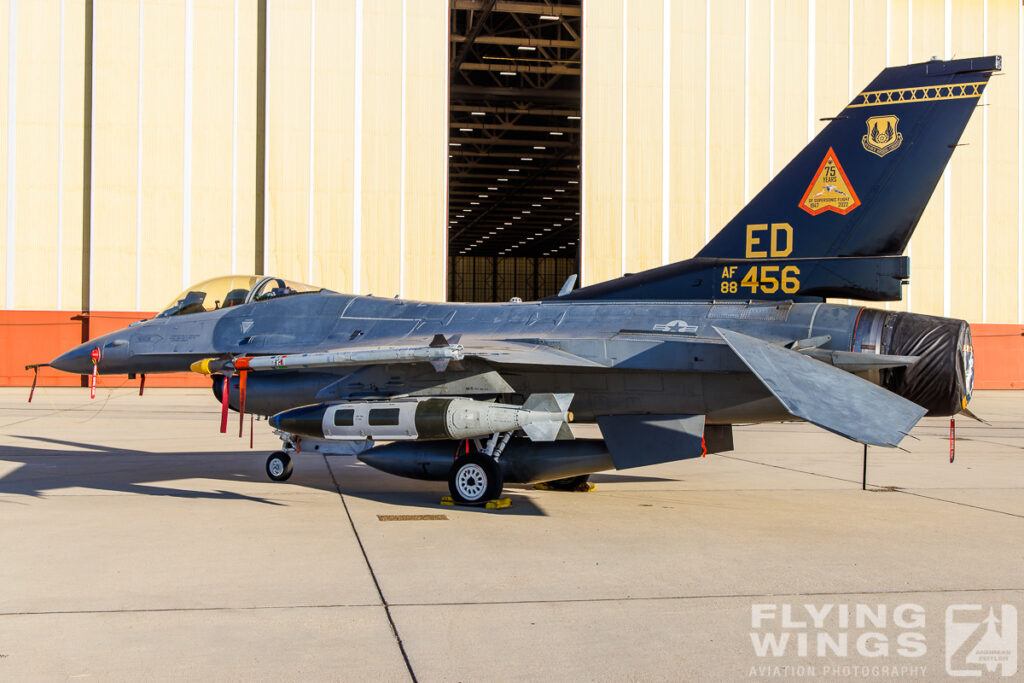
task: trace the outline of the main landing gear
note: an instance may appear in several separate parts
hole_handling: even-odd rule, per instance
[[[503,488],[503,479],[500,465],[491,457],[478,452],[457,458],[451,467],[448,480],[450,493],[455,502],[466,504],[477,504],[498,498]]]
[[[467,454],[457,457],[450,470],[448,479],[449,489],[454,502],[464,504],[481,504],[499,497],[503,488],[503,476],[499,461],[501,454],[512,436],[511,432],[493,434],[483,447],[477,439],[477,452]]]

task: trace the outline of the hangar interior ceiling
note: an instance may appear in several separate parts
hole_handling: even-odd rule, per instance
[[[450,0],[449,184],[448,196],[449,301],[498,301],[512,298],[535,299],[556,293],[570,274],[577,273],[580,240],[581,88],[582,36],[581,0],[557,4],[484,0]]]

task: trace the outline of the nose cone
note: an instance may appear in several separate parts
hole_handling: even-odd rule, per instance
[[[95,343],[91,342],[87,342],[76,347],[63,354],[50,362],[50,366],[69,373],[78,374],[91,374],[93,365],[91,355],[93,349],[97,348]]]
[[[305,406],[285,411],[271,417],[270,424],[276,429],[292,434],[317,438],[324,438],[322,423],[326,408],[326,404],[318,404]]]

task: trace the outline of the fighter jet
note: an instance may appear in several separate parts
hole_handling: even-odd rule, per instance
[[[950,416],[967,409],[974,381],[970,327],[966,321],[826,302],[827,297],[898,301],[910,269],[903,251],[993,71],[1001,67],[999,56],[930,62],[885,69],[692,259],[574,290],[570,281],[559,295],[539,301],[484,304],[436,303],[343,294],[269,277],[231,277],[207,281],[185,291],[160,315],[75,347],[49,364],[66,372],[112,374],[192,370],[211,375],[225,431],[229,409],[266,416],[283,443],[266,461],[266,472],[274,480],[288,479],[296,452],[356,453],[362,461],[387,473],[447,482],[455,500],[475,504],[498,497],[505,482],[575,486],[595,471],[638,467],[731,450],[733,424],[804,420],[863,444],[896,447],[924,414]],[[597,424],[602,439],[573,439],[572,422]],[[871,129],[882,119],[894,132],[883,142]]]

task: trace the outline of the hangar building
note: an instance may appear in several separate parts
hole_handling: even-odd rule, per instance
[[[25,384],[24,364],[48,360],[64,348],[157,311],[188,284],[227,273],[269,273],[346,292],[425,299],[492,300],[549,295],[574,271],[585,285],[689,257],[883,67],[938,58],[1002,54],[1003,70],[986,92],[910,243],[911,284],[889,308],[965,318],[974,325],[980,387],[1024,387],[1024,229],[1022,219],[1024,9],[1018,0],[580,0],[561,3],[471,0],[0,0],[0,260],[0,384]],[[43,382],[74,383],[76,378],[44,373]]]

